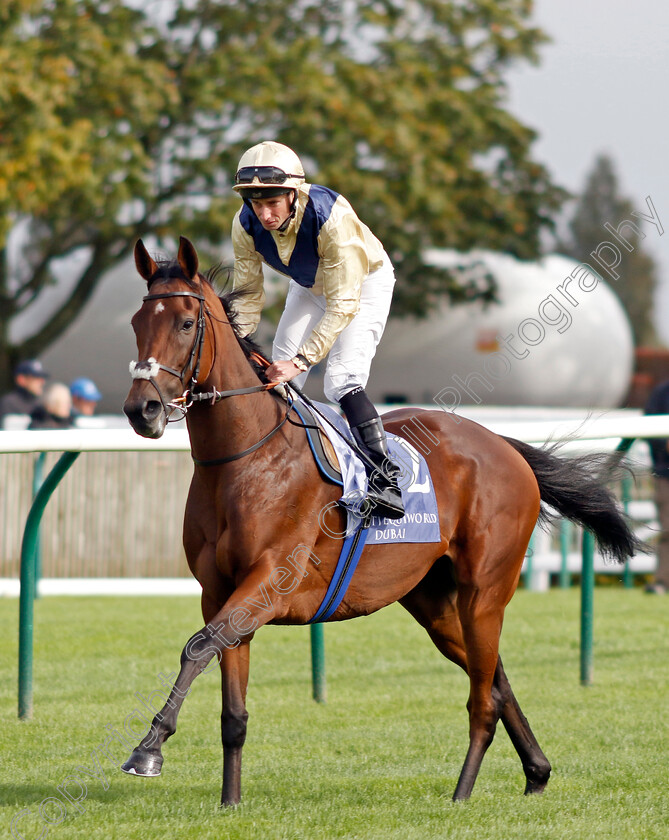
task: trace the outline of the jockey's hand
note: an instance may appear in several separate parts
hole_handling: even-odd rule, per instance
[[[291,361],[287,360],[277,360],[271,364],[266,371],[266,375],[270,382],[287,382],[299,375],[302,371]]]

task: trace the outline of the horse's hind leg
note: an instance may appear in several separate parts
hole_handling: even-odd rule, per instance
[[[494,737],[497,721],[501,720],[520,758],[526,778],[525,794],[543,792],[550,777],[551,766],[541,749],[511,689],[495,644],[493,652],[493,638],[499,638],[501,622],[482,622],[479,617],[475,631],[469,630],[469,640],[465,642],[467,661],[467,671],[470,677],[470,697],[468,703],[470,718],[470,746],[453,796],[454,800],[469,798],[483,758]],[[490,667],[493,656],[497,658],[491,685],[490,678]],[[490,650],[481,650],[488,645]]]
[[[525,795],[542,792],[548,782],[551,772],[551,766],[539,745],[512,691],[502,665],[501,659],[498,660],[493,690],[499,696],[501,705],[501,720],[520,758],[526,778]]]
[[[484,756],[494,737],[497,722],[501,713],[501,709],[493,696],[493,686],[498,659],[498,646],[502,625],[504,606],[488,591],[483,591],[470,584],[461,584],[458,588],[457,606],[462,629],[467,665],[467,671],[470,681],[470,693],[467,705],[470,723],[469,730],[469,749],[453,796],[454,800],[466,799],[470,796]]]
[[[463,595],[470,600],[465,610],[462,606],[463,586],[457,592],[451,562],[443,557],[413,591],[399,601],[426,629],[438,649],[447,657],[463,668],[470,678],[470,694],[467,706],[470,718],[470,744],[453,799],[467,799],[470,795],[484,755],[493,738],[497,721],[502,711],[501,695],[492,696],[498,655],[498,641],[501,628],[501,612],[489,607],[480,613],[476,608],[484,605],[476,592]],[[467,630],[463,631],[462,613],[467,617]]]
[[[471,722],[473,695],[467,704],[470,711],[470,739],[473,730],[476,740],[470,742],[470,748],[453,799],[467,798],[470,794],[484,754],[493,737],[497,720],[501,719],[519,755],[527,780],[526,793],[542,791],[547,783],[551,768],[539,746],[512,692],[497,653],[498,631],[493,644],[496,661],[491,675],[489,662],[487,677],[488,720],[483,735],[477,734]],[[438,562],[416,588],[401,600],[402,604],[427,631],[439,651],[470,675],[470,669],[464,636],[457,605],[456,587],[450,562],[445,558]],[[483,693],[479,683],[479,696]],[[498,623],[501,629],[501,616]]]

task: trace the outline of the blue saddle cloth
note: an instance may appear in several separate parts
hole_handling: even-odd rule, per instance
[[[342,601],[362,553],[366,545],[398,542],[415,543],[439,542],[441,538],[439,526],[438,510],[433,485],[425,459],[407,439],[387,433],[390,458],[400,469],[399,482],[406,514],[402,519],[394,520],[374,516],[368,522],[362,519],[361,506],[366,496],[367,477],[363,462],[345,440],[353,441],[353,437],[345,420],[327,404],[313,403],[327,421],[317,420],[332,444],[341,468],[341,481],[334,481],[342,485],[342,495],[338,503],[347,510],[347,528],[340,556],[325,597],[310,623],[325,621],[332,615]],[[331,467],[325,464],[313,441],[308,438],[316,461],[326,479],[333,480]],[[307,419],[303,404],[296,402],[295,407],[302,419]]]
[[[405,508],[405,515],[400,521],[373,516],[367,538],[367,544],[396,542],[423,543],[440,541],[438,510],[433,485],[425,459],[408,440],[386,432],[391,460],[400,468],[399,482]],[[342,495],[338,503],[348,511],[347,537],[353,534],[361,524],[360,508],[367,491],[367,476],[363,463],[356,453],[342,438],[354,442],[352,434],[344,418],[328,405],[314,402],[319,412],[327,419],[327,423],[317,420],[333,446],[341,469]],[[331,472],[314,450],[316,460],[325,476],[331,479]],[[295,406],[299,413],[301,406],[297,401]]]

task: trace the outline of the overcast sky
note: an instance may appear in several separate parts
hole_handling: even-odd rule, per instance
[[[647,213],[646,196],[650,195],[665,232],[661,237],[656,227],[646,224],[644,244],[658,263],[657,327],[663,340],[669,344],[669,167],[667,163],[667,131],[669,124],[666,87],[669,80],[669,2],[662,0],[535,0],[534,20],[553,40],[541,49],[541,64],[536,68],[528,66],[509,74],[511,111],[541,134],[535,146],[535,157],[547,166],[556,182],[572,191],[580,191],[598,153],[605,152],[614,160],[623,196],[630,198],[636,209]]]

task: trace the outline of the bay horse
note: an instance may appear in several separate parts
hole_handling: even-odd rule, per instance
[[[327,589],[340,552],[345,514],[336,504],[341,488],[321,478],[300,422],[288,403],[265,382],[251,341],[242,338],[229,295],[219,297],[209,279],[199,272],[196,248],[182,236],[176,260],[155,262],[139,239],[134,250],[136,268],[149,289],[132,321],[140,360],[131,364],[133,383],[123,408],[134,430],[143,437],[160,438],[174,406],[185,411],[195,468],[185,511],[183,541],[190,570],[202,587],[201,606],[205,626],[192,636],[182,651],[179,674],[162,709],[122,769],[143,776],[159,775],[163,761],[161,745],[176,732],[177,715],[195,677],[217,656],[222,676],[221,734],[224,758],[221,805],[235,805],[241,799],[241,759],[248,718],[245,702],[249,669],[249,647],[255,631],[265,624],[305,625],[315,615]],[[382,415],[386,430],[402,436],[402,428],[417,417],[433,443],[427,459],[437,497],[441,540],[437,543],[372,545],[365,548],[344,599],[329,620],[339,621],[370,614],[397,601],[423,626],[439,651],[469,674],[469,745],[453,798],[460,801],[469,797],[500,718],[519,756],[526,779],[525,794],[542,792],[552,770],[513,694],[498,653],[504,611],[517,586],[528,543],[544,504],[594,532],[602,552],[622,563],[639,547],[612,495],[585,459],[561,459],[552,452],[496,435],[480,425],[445,411],[404,408]],[[323,511],[327,511],[331,523],[324,526]]]

